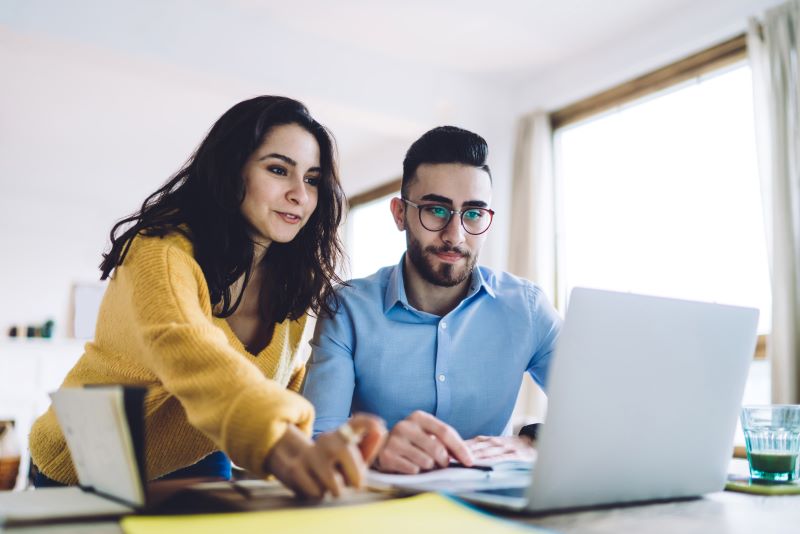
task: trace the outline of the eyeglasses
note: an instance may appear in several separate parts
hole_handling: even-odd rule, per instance
[[[437,232],[443,230],[449,223],[453,215],[459,215],[461,224],[465,231],[472,235],[479,235],[487,231],[491,224],[494,213],[493,209],[473,207],[461,210],[453,210],[446,206],[438,204],[417,204],[401,197],[402,201],[418,209],[419,219],[422,226],[427,230],[433,232]]]

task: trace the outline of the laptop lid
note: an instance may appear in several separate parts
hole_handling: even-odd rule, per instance
[[[542,510],[694,496],[723,489],[743,392],[755,346],[758,313],[756,309],[581,288],[574,288],[553,360],[548,385],[548,416],[539,441],[539,456],[527,494],[528,510]]]

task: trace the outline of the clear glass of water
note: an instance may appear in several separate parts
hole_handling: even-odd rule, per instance
[[[800,464],[797,459],[800,454],[800,405],[768,405],[766,406],[743,406],[741,414],[741,422],[744,433],[751,478],[771,482],[792,482],[800,477]]]

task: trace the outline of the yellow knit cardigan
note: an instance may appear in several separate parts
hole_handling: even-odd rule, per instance
[[[224,450],[235,463],[254,473],[265,476],[264,460],[273,445],[292,424],[310,434],[314,413],[312,405],[297,393],[305,373],[304,361],[295,361],[306,322],[305,318],[276,325],[271,343],[257,355],[249,354],[225,320],[213,317],[209,291],[199,264],[195,261],[190,240],[176,233],[163,237],[136,237],[123,264],[117,268],[102,301],[94,341],[86,344],[84,354],[68,374],[61,387],[77,387],[87,384],[122,384],[148,387],[145,403],[145,444],[146,472],[148,481],[194,463],[216,450]],[[78,482],[64,439],[52,407],[34,423],[30,436],[32,462],[49,478],[70,485]]]

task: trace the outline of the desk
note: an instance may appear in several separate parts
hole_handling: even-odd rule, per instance
[[[636,533],[661,534],[703,533],[724,534],[796,534],[800,529],[800,496],[780,497],[767,497],[724,492],[712,494],[697,500],[615,508],[535,517],[505,516],[509,519],[567,534]],[[123,534],[116,522],[97,522],[42,526],[8,529],[9,534]]]
[[[634,505],[567,513],[556,513],[531,517],[522,515],[502,514],[505,518],[529,525],[543,527],[553,531],[568,534],[642,533],[655,534],[692,534],[696,533],[731,534],[795,534],[800,531],[800,495],[788,496],[761,496],[729,492],[718,492],[697,499],[640,505]],[[98,522],[41,526],[19,527],[6,530],[11,534],[123,534],[116,522]],[[387,498],[385,494],[369,493],[356,493],[344,498],[342,502],[329,504],[334,506],[375,501]],[[297,502],[290,499],[288,491],[275,482],[274,491],[268,497],[277,509]],[[260,509],[270,508],[261,501]],[[743,462],[735,461],[740,468]]]

